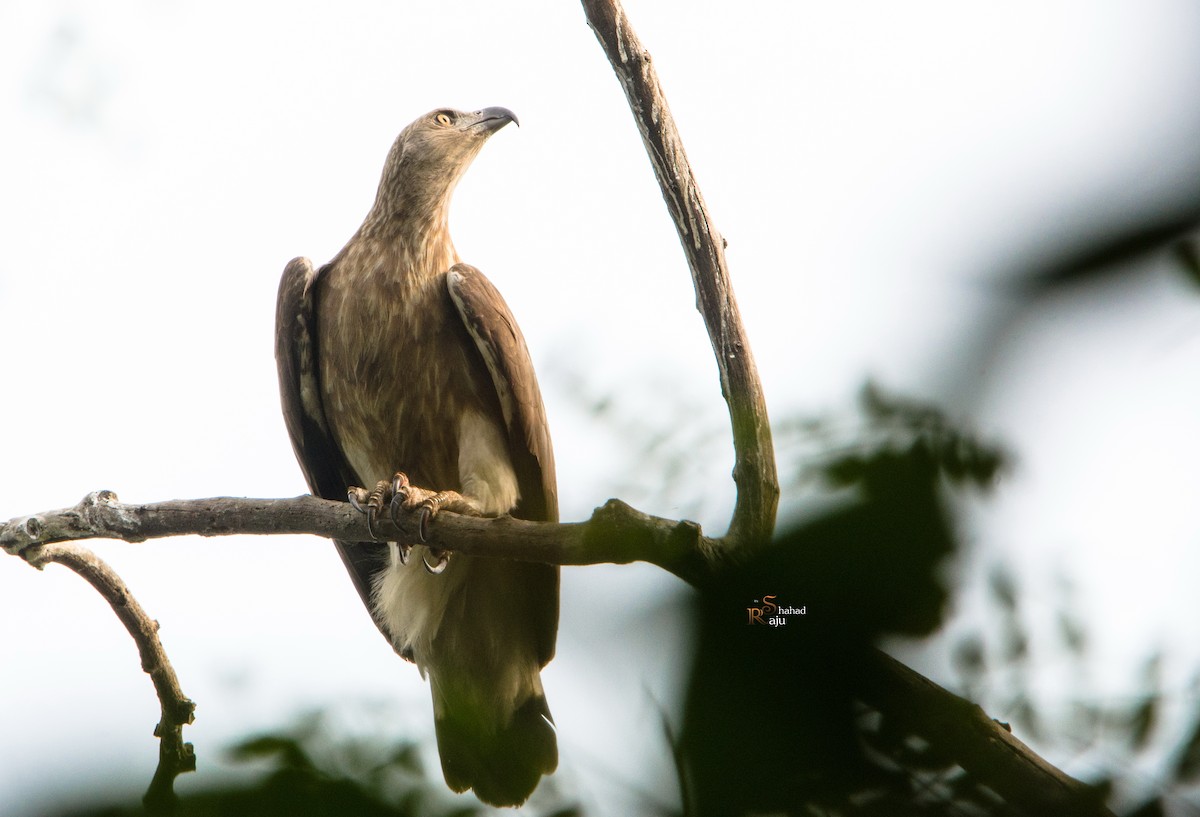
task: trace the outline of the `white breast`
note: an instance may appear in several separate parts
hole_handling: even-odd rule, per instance
[[[462,493],[477,500],[483,513],[489,516],[500,515],[511,511],[519,499],[519,487],[509,454],[506,437],[496,421],[473,410],[462,414],[459,429],[459,451],[458,466]]]

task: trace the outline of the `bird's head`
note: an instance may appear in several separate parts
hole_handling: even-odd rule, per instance
[[[403,212],[434,212],[445,207],[456,184],[489,137],[510,122],[519,123],[515,114],[503,107],[489,107],[473,112],[464,112],[451,109],[434,110],[411,123],[399,134],[390,151],[381,181],[376,206],[385,209],[380,215],[391,215]]]

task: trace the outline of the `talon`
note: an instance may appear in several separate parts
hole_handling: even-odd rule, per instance
[[[404,472],[396,472],[392,479],[392,490],[393,494],[405,494],[407,489],[410,485],[409,479]]]
[[[449,563],[450,555],[448,552],[430,548],[429,552],[434,555],[437,561],[432,565],[423,553],[422,560],[427,571],[433,575],[439,575],[445,570]]]
[[[375,531],[375,525],[378,521],[384,505],[384,498],[389,488],[389,484],[381,479],[369,494],[366,503],[367,529],[373,540],[378,542],[379,538]]]
[[[428,536],[428,524],[433,515],[433,509],[427,504],[423,504],[419,509],[419,521],[418,532],[420,543],[426,543]]]
[[[372,540],[381,541],[376,528],[383,517],[385,505],[390,519],[397,528],[409,527],[401,524],[401,517],[413,511],[417,512],[415,540],[417,544],[426,544],[429,539],[429,527],[432,519],[443,509],[456,513],[479,516],[482,512],[477,501],[453,491],[440,491],[435,493],[412,485],[404,472],[396,471],[390,481],[380,480],[370,492],[363,488],[353,487],[348,490],[347,496],[353,507],[367,517],[367,529]],[[445,568],[445,560],[439,555],[433,565],[429,565],[431,572],[440,573]],[[402,563],[407,563],[407,551],[402,554]]]
[[[443,493],[439,493],[425,499],[420,508],[420,525],[419,530],[421,543],[425,543],[428,538],[428,527],[430,522],[442,506],[446,498]]]
[[[408,563],[413,545],[409,544],[391,543],[396,549],[397,557],[401,565],[407,565]]]
[[[357,487],[349,487],[347,494],[348,501],[355,510],[365,516],[369,534],[373,540],[377,539],[373,526],[374,510],[378,505],[377,498],[374,493],[369,493],[365,488]]]

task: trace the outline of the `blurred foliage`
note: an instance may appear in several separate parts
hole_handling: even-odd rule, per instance
[[[1180,242],[1173,248],[1175,257],[1181,271],[1189,283],[1194,287],[1200,287],[1200,239],[1190,238]]]
[[[897,729],[853,697],[851,673],[859,671],[855,657],[889,634],[928,636],[942,621],[949,595],[940,570],[958,546],[945,501],[946,490],[990,484],[1007,459],[1001,450],[959,429],[932,405],[890,396],[871,383],[862,389],[856,421],[810,420],[783,425],[781,439],[812,448],[797,476],[837,490],[842,498],[783,530],[772,547],[733,567],[701,591],[696,604],[700,630],[680,739],[690,802],[696,815],[779,814],[1005,814],[997,797],[974,781],[932,742]]]
[[[860,394],[857,417],[781,423],[779,441],[790,449],[796,482],[830,488],[836,501],[822,503],[783,530],[772,548],[733,568],[702,591],[696,603],[700,630],[679,744],[691,813],[699,815],[1023,815],[960,766],[937,734],[917,734],[854,698],[855,655],[890,635],[929,637],[941,624],[950,594],[942,579],[945,562],[960,547],[953,522],[954,492],[990,486],[1012,459],[1001,448],[956,425],[937,407],[887,394],[869,382]],[[1163,655],[1151,652],[1142,667],[1135,695],[1109,702],[1086,696],[1087,683],[1072,685],[1076,698],[1047,706],[1034,694],[1035,656],[1024,593],[1014,572],[997,566],[987,577],[989,612],[950,648],[961,694],[1012,721],[1013,732],[1052,759],[1087,757],[1085,780],[1121,815],[1193,813],[1200,807],[1200,713],[1193,693],[1169,693],[1162,687]],[[1047,630],[1055,629],[1057,660],[1081,680],[1089,671],[1091,638],[1064,584]],[[755,618],[767,602],[803,613]]]
[[[1033,258],[1025,259],[1020,265],[1024,272],[1017,281],[1017,290],[1029,298],[1037,298],[1071,288],[1103,285],[1107,279],[1127,274],[1138,260],[1167,250],[1176,259],[1178,271],[1194,284],[1200,279],[1200,260],[1195,232],[1200,223],[1200,195],[1194,194],[1170,203],[1174,205],[1157,212],[1128,214],[1120,224],[1107,225],[1098,220],[1072,237],[1060,236],[1053,246],[1039,248]]]
[[[249,737],[228,750],[232,761],[262,772],[251,782],[237,781],[184,793],[178,802],[178,817],[437,817],[481,817],[505,812],[485,806],[470,795],[453,796],[442,780],[440,770],[428,771],[421,760],[420,746],[410,741],[396,741],[376,736],[348,736],[335,727],[328,716],[318,713],[303,717],[290,728]],[[552,784],[541,786],[522,813],[556,817],[578,817],[580,811]],[[131,817],[145,814],[140,805],[130,804],[63,811],[63,817]]]
[[[949,487],[989,488],[1012,458],[1002,447],[960,427],[939,408],[931,404],[888,394],[878,384],[868,381],[859,392],[857,417],[828,416],[785,419],[774,428],[781,461],[792,465],[794,470],[790,475],[796,486],[817,486],[831,489],[852,488],[878,495],[881,490],[890,490],[896,478],[895,465],[900,462],[914,479],[940,482]]]
[[[938,407],[891,396],[869,382],[863,389],[856,418],[800,418],[775,425],[780,462],[796,469],[783,477],[793,489],[818,483],[833,493],[781,532],[774,547],[730,571],[704,591],[697,603],[700,632],[680,741],[694,813],[702,815],[769,814],[792,815],[1021,814],[961,768],[932,735],[914,735],[852,699],[849,657],[887,635],[928,636],[940,625],[948,595],[938,567],[958,548],[946,491],[991,485],[1010,460],[1002,449],[958,428]],[[1097,701],[1081,694],[1050,712],[1032,692],[1031,634],[1022,621],[1022,596],[1015,574],[997,568],[988,580],[998,633],[993,640],[969,634],[952,647],[964,694],[990,712],[1004,711],[1018,732],[1052,758],[1073,758],[1102,743],[1104,751],[1087,779],[1112,807],[1129,816],[1200,812],[1200,708],[1195,704],[1200,678],[1189,692],[1168,693],[1161,685],[1162,656],[1155,652],[1145,661],[1136,695],[1122,701]],[[1200,252],[1195,238],[1196,210],[1189,205],[1184,212],[1146,221],[1044,257],[1020,284],[1013,314],[1054,292],[1102,286],[1132,258],[1169,250],[1188,283],[1200,284]],[[1078,677],[1086,675],[1091,638],[1076,612],[1066,605],[1056,613],[1061,652]],[[770,627],[746,620],[768,598],[806,611]],[[1150,776],[1132,770],[1147,762],[1157,770]]]
[[[1068,582],[1061,578],[1055,595],[1059,608],[1051,615],[1058,626],[1042,628],[1053,637],[1041,650],[1057,657],[1062,669],[1071,680],[1068,696],[1048,705],[1034,691],[1033,682],[1042,666],[1029,646],[1033,638],[1016,578],[1003,566],[995,566],[988,576],[988,611],[974,630],[959,636],[950,653],[961,691],[992,713],[1007,713],[1015,731],[1053,757],[1070,757],[1086,762],[1092,782],[1112,792],[1113,808],[1132,817],[1157,814],[1200,814],[1200,711],[1195,694],[1200,685],[1200,675],[1195,675],[1189,690],[1170,690],[1163,681],[1165,654],[1154,649],[1145,657],[1130,695],[1104,698],[1090,692],[1089,676],[1095,665],[1086,628],[1073,608],[1073,593]]]

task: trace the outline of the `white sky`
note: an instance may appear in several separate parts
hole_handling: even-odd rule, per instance
[[[496,281],[519,318],[540,371],[556,442],[564,518],[576,520],[616,493],[654,513],[693,516],[720,533],[732,502],[728,444],[701,446],[683,486],[663,498],[655,475],[571,394],[571,383],[685,442],[724,427],[724,409],[682,256],[618,86],[575,2],[346,3],[17,2],[0,11],[0,212],[0,368],[7,386],[0,429],[0,519],[72,504],[90,490],[111,487],[129,502],[217,495],[286,496],[305,491],[280,419],[272,349],[274,292],[285,261],[301,253],[323,263],[339,249],[369,207],[386,150],[402,125],[432,107],[506,105],[522,118],[491,141],[457,192],[452,227],[460,253]],[[627,11],[657,66],[727,252],[774,416],[844,406],[867,374],[898,390],[937,399],[951,356],[995,294],[985,281],[1011,250],[1048,239],[1096,200],[1117,211],[1196,182],[1200,8],[1186,0],[1138,3],[626,2]],[[1034,589],[1050,590],[1052,568],[1075,576],[1105,659],[1130,667],[1157,640],[1194,641],[1196,540],[1189,469],[1199,460],[1200,306],[1155,262],[1150,281],[1105,304],[1056,303],[1019,325],[978,390],[976,423],[1020,452],[1019,467],[972,527],[979,541],[1021,562]],[[427,690],[375,633],[330,547],[314,538],[97,544],[163,628],[163,639],[199,716],[188,732],[208,770],[229,738],[339,699],[392,702],[413,734],[429,733]],[[154,765],[156,704],[127,637],[91,589],[59,568],[39,574],[13,560],[0,563],[0,661],[11,693],[0,698],[0,802],[28,804],[61,774],[141,790]],[[561,735],[564,774],[595,813],[625,813],[619,786],[653,789],[671,774],[658,737],[656,701],[671,699],[686,653],[686,631],[658,606],[676,585],[647,567],[566,570],[559,656],[544,676]]]

